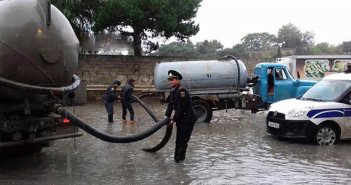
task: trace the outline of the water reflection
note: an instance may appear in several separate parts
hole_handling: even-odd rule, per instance
[[[0,159],[0,184],[294,184],[298,183],[321,184],[348,184],[351,177],[351,142],[347,141],[335,146],[316,146],[300,140],[278,139],[267,134],[265,130],[265,113],[252,114],[247,111],[235,110],[229,110],[228,113],[221,111],[215,112],[213,120],[210,124],[204,123],[196,124],[189,146],[185,162],[181,164],[173,163],[175,133],[166,147],[154,154],[143,152],[140,148],[151,147],[161,140],[165,132],[165,128],[149,138],[139,142],[128,144],[110,144],[86,134],[80,138],[57,141],[53,147],[43,149],[42,153]],[[116,122],[112,124],[107,124],[104,108],[100,101],[83,107],[76,107],[76,113],[82,118],[89,121],[95,127],[108,133],[121,136],[137,133],[151,126],[154,122],[139,106],[135,105],[136,115],[136,121],[135,125],[123,124],[119,118],[120,110],[117,104]],[[165,109],[165,105],[160,105],[155,102],[149,102],[157,114],[161,117]]]

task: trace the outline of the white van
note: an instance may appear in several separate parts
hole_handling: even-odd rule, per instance
[[[339,73],[324,77],[324,78],[305,93],[302,97],[280,101],[271,105],[266,120],[267,128],[267,132],[277,136],[287,137],[292,136],[294,137],[301,136],[311,139],[319,145],[332,145],[340,139],[344,139],[351,138],[351,73]]]

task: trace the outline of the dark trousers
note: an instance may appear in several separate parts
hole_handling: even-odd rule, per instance
[[[122,102],[122,119],[125,120],[126,120],[127,110],[127,108],[130,114],[130,120],[133,121],[134,119],[134,112],[133,108],[131,104],[131,102]]]
[[[174,158],[175,162],[181,162],[185,159],[187,147],[188,147],[188,143],[190,139],[194,125],[194,123],[193,122],[189,122],[183,121],[185,122],[180,122],[176,123],[177,127],[176,140],[176,144]]]
[[[108,122],[112,122],[111,123],[113,122],[113,117],[114,109],[113,104],[115,103],[111,102],[105,102],[105,107],[108,114]]]

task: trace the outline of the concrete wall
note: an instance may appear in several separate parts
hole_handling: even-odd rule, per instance
[[[142,57],[132,56],[97,55],[81,55],[79,58],[79,68],[77,73],[86,84],[87,88],[87,99],[101,99],[103,93],[108,85],[112,83],[113,80],[120,80],[123,86],[128,79],[132,78],[136,80],[135,89],[137,92],[154,91],[154,80],[153,71],[156,63],[164,61],[175,61],[198,60],[206,60],[201,58],[175,57],[150,57],[146,56]],[[250,59],[243,59],[249,73],[250,77],[256,64],[265,61],[262,59],[252,58]]]

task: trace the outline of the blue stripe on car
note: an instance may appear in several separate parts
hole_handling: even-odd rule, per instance
[[[339,117],[351,117],[351,110],[350,108],[344,109],[340,109],[340,108],[338,109],[320,109],[312,110],[307,113],[307,116],[310,118],[322,118]]]

